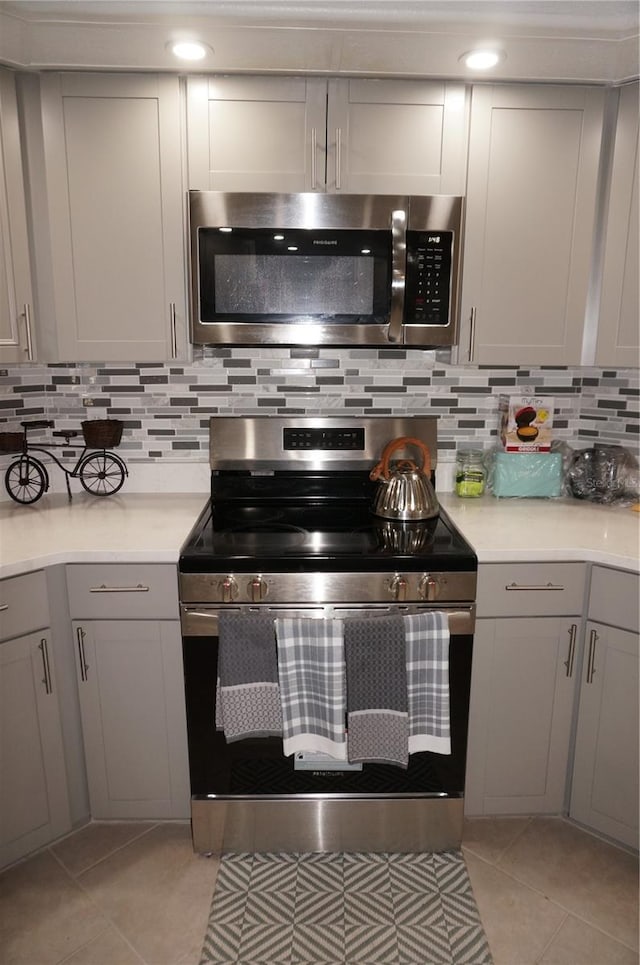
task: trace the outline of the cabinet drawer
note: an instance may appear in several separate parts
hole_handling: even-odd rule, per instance
[[[35,571],[0,582],[0,639],[10,639],[46,627],[49,622],[48,603],[46,579],[44,571]]]
[[[582,613],[585,587],[585,565],[580,563],[520,563],[514,564],[484,564],[479,567],[478,574],[477,617],[524,616],[558,616]]]
[[[177,619],[179,615],[177,581],[177,568],[171,565],[137,564],[93,564],[89,565],[69,565],[66,569],[71,618],[86,619]]]
[[[636,574],[594,565],[592,570],[588,617],[592,620],[638,633],[640,629],[639,600],[640,577]]]

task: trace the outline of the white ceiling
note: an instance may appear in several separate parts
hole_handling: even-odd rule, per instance
[[[640,3],[636,0],[138,0],[131,2],[96,0],[0,0],[0,62],[28,69],[126,69],[183,70],[165,49],[169,39],[201,38],[214,49],[197,71],[338,74],[381,76],[465,78],[472,76],[458,63],[460,54],[489,40],[501,47],[507,57],[492,75],[495,79],[614,83],[638,76]]]

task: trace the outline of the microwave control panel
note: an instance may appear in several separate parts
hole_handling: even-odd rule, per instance
[[[425,231],[407,230],[407,241],[404,324],[440,325],[444,326],[449,324],[449,316],[452,270],[452,255],[454,236],[452,231]]]

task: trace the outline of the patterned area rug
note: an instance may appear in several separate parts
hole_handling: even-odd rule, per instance
[[[200,965],[277,965],[438,965],[443,962],[458,965],[490,965],[491,957],[463,858],[459,851],[429,854],[226,854],[221,860]]]

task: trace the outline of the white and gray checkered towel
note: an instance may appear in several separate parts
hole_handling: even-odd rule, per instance
[[[409,754],[425,751],[447,754],[451,754],[449,692],[449,631],[447,614],[439,611],[404,616],[407,662],[407,680],[409,719]]]
[[[278,658],[278,671],[283,721],[283,751],[286,756],[302,751],[315,751],[328,754],[339,760],[346,760],[345,712],[346,708],[343,621],[306,618],[280,618],[275,620]]]

